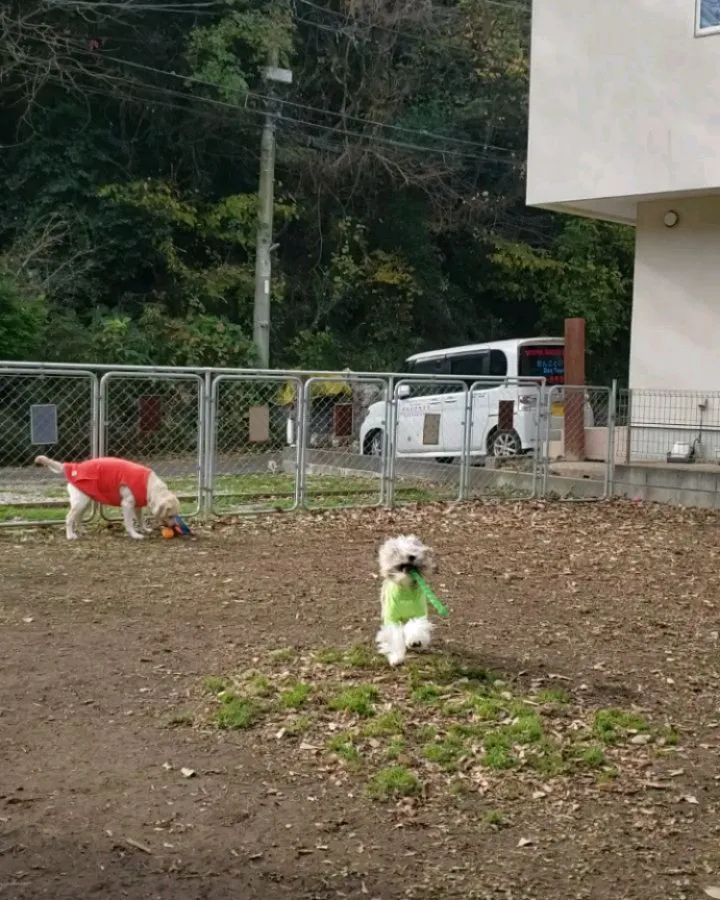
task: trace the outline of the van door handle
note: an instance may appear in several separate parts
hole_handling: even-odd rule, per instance
[[[455,403],[457,402],[457,398],[455,397],[449,397],[444,400],[445,403]]]

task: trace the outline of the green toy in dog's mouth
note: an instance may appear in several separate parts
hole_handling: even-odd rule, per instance
[[[412,576],[422,591],[428,601],[435,609],[439,615],[446,617],[450,614],[447,609],[437,597],[423,577],[416,569],[409,569]]]

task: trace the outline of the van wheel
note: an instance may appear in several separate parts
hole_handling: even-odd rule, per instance
[[[514,431],[500,431],[496,430],[489,435],[488,444],[488,453],[492,456],[498,458],[504,458],[518,456],[522,451],[522,445],[518,434]]]
[[[364,454],[367,455],[378,458],[383,456],[383,431],[377,430],[372,432],[366,437],[364,447]]]

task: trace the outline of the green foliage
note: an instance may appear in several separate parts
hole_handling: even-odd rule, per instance
[[[0,345],[2,357],[9,360],[29,360],[34,359],[40,348],[39,338],[47,317],[47,310],[43,296],[33,296],[27,293],[17,279],[0,268]]]
[[[292,47],[293,28],[287,4],[274,0],[267,2],[252,2],[248,0],[226,0],[228,9],[225,15],[217,22],[207,26],[195,28],[188,37],[186,57],[196,81],[205,86],[214,86],[224,101],[237,102],[244,98],[251,85],[259,83],[261,70],[267,63],[271,52],[277,51],[281,62],[287,64]]]
[[[397,369],[410,352],[466,342],[561,331],[566,315],[584,315],[588,324],[589,377],[598,383],[623,375],[627,367],[632,267],[632,231],[623,227],[525,210],[522,161],[526,140],[530,19],[522,4],[489,4],[483,0],[431,1],[422,17],[412,5],[366,5],[358,15],[345,5],[297,9],[285,0],[223,0],[196,16],[171,16],[151,4],[91,20],[100,35],[112,30],[112,40],[94,57],[77,37],[77,15],[59,5],[49,17],[41,0],[10,5],[0,37],[0,87],[7,111],[0,125],[0,342],[3,357],[150,364],[243,366],[253,363],[252,331],[259,145],[265,94],[278,92],[277,152],[272,295],[272,363],[311,369]],[[276,50],[279,65],[293,68],[293,86],[271,86],[262,73]]]

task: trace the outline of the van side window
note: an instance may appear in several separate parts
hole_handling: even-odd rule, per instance
[[[493,349],[490,353],[489,375],[492,376],[505,377],[507,374],[507,359],[505,354],[502,350]]]
[[[467,354],[450,359],[450,369],[452,374],[462,377],[462,380],[466,382],[468,386],[471,386],[477,378],[486,377],[489,373],[490,357],[490,353],[486,351],[484,352]]]
[[[437,358],[439,359],[421,360],[413,363],[409,368],[412,374],[421,375],[450,376],[451,372],[450,365],[447,358]],[[435,388],[429,381],[411,387],[410,396],[417,397],[455,392],[459,391],[459,385],[439,382]]]

